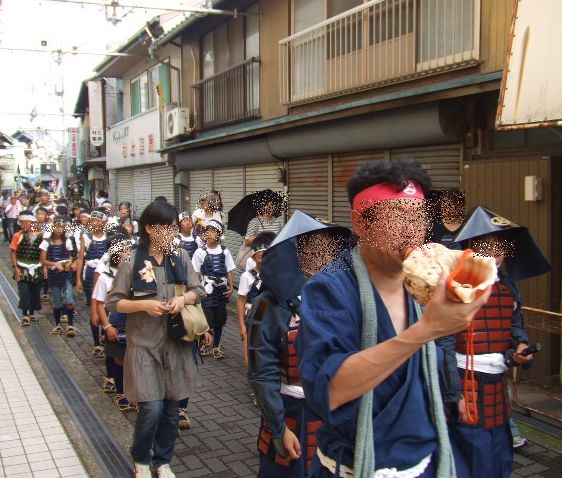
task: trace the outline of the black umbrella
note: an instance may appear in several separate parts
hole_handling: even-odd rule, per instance
[[[248,195],[241,199],[228,213],[228,225],[227,229],[234,231],[243,236],[245,236],[249,223],[253,218],[257,217],[261,208],[269,202],[273,202],[276,206],[273,215],[276,217],[280,216],[283,210],[284,200],[282,195],[269,189],[265,189]]]

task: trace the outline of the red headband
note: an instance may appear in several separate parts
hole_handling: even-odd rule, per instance
[[[411,199],[425,199],[423,191],[419,185],[414,181],[409,181],[407,186],[402,191],[397,191],[395,185],[386,183],[382,184],[377,184],[367,188],[356,195],[353,201],[352,210],[361,211],[372,206],[377,203],[383,200],[390,199],[408,198]]]

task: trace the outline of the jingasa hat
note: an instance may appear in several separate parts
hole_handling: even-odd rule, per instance
[[[500,239],[513,241],[515,246],[513,255],[505,258],[505,265],[510,278],[515,281],[526,279],[552,271],[554,269],[534,241],[527,228],[516,223],[482,206],[478,206],[471,211],[464,223],[458,231],[454,239],[456,243],[468,240],[473,240],[485,235],[493,234]]]

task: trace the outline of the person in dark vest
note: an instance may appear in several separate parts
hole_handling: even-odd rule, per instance
[[[510,365],[529,367],[534,355],[524,353],[529,347],[529,339],[524,326],[521,304],[521,294],[514,282],[551,271],[552,267],[535,244],[527,229],[479,205],[474,209],[456,235],[455,242],[470,241],[473,250],[479,254],[495,258],[498,268],[499,281],[492,286],[492,292],[488,301],[476,314],[473,322],[474,332],[474,355],[473,359],[467,344],[467,331],[439,339],[436,343],[445,350],[445,374],[441,386],[446,408],[449,412],[449,428],[458,476],[465,478],[477,477],[502,478],[510,476],[513,462],[513,445],[509,419],[511,414],[506,375]]]
[[[43,267],[40,261],[40,251],[39,246],[42,240],[41,231],[38,227],[34,215],[28,211],[21,211],[17,218],[22,230],[15,233],[10,244],[11,254],[11,261],[14,273],[14,278],[18,285],[19,301],[18,306],[22,313],[21,326],[28,326],[34,321],[38,321],[34,314],[41,309],[41,288],[44,279],[43,272]]]
[[[237,312],[241,338],[243,346],[243,354],[245,367],[248,362],[247,353],[247,336],[245,319],[255,300],[261,291],[262,283],[260,276],[261,263],[263,254],[275,238],[276,234],[272,232],[261,232],[256,235],[252,242],[252,253],[251,257],[255,264],[253,268],[244,272],[241,276],[238,289],[237,306]]]
[[[92,206],[88,200],[83,197],[84,191],[84,185],[80,182],[76,182],[69,185],[67,190],[68,198],[68,206],[71,208],[75,206],[78,206],[85,209],[92,209]]]
[[[188,210],[180,213],[178,217],[180,230],[178,238],[178,243],[179,247],[185,250],[192,259],[196,250],[204,246],[203,240],[193,234],[193,224],[191,214]]]
[[[179,247],[187,252],[190,258],[193,259],[193,255],[199,248],[204,247],[203,241],[198,237],[193,234],[193,224],[191,214],[189,211],[183,211],[178,215],[179,227],[179,234],[176,240]],[[180,430],[188,429],[191,427],[191,423],[187,409],[189,398],[186,398],[179,401],[179,424],[178,426]]]
[[[104,349],[106,364],[106,374],[102,386],[104,393],[116,393],[112,401],[120,411],[127,412],[136,410],[136,406],[129,401],[124,394],[123,381],[123,370],[126,347],[126,330],[125,330],[127,314],[116,312],[107,313],[105,306],[105,301],[112,288],[118,265],[129,256],[133,246],[127,234],[116,234],[107,242],[108,267],[101,272],[95,286],[92,297],[92,305],[97,308],[97,314],[101,326],[107,339]]]
[[[90,218],[88,224],[88,230],[91,234],[83,234],[82,237],[76,276],[76,288],[78,292],[84,292],[86,299],[86,305],[91,307],[91,299],[94,286],[94,273],[101,259],[106,252],[107,246],[107,239],[105,233],[105,228],[108,218],[104,210],[97,209],[91,212]],[[103,347],[100,343],[100,328],[97,319],[97,314],[92,313],[91,329],[94,347],[93,352],[94,358],[103,358]]]
[[[233,292],[233,276],[232,272],[236,267],[230,251],[220,244],[220,238],[224,232],[223,224],[215,219],[210,219],[204,229],[205,246],[197,250],[194,254],[192,261],[195,270],[200,276],[207,295],[206,299],[202,300],[202,306],[210,328],[213,333],[213,342],[211,350],[207,345],[202,345],[201,356],[211,356],[215,359],[224,359],[224,352],[220,344],[223,328],[227,319],[226,305]]]
[[[66,237],[65,231],[68,223],[64,217],[56,217],[52,223],[52,231],[49,237],[43,239],[40,245],[41,252],[40,257],[41,263],[49,269],[47,276],[52,297],[53,315],[55,325],[50,334],[55,335],[61,335],[63,330],[60,322],[67,323],[66,336],[73,337],[77,334],[77,330],[74,326],[74,301],[72,264],[76,257],[75,253],[76,247],[72,243],[71,239]],[[61,320],[64,315],[65,319]]]
[[[297,358],[294,344],[299,332],[300,320],[300,293],[306,281],[317,272],[333,267],[347,267],[345,256],[350,230],[319,221],[300,211],[296,211],[276,239],[264,253],[260,273],[264,291],[257,297],[247,318],[248,342],[248,378],[262,416],[257,445],[260,457],[259,478],[303,478],[308,477],[316,442],[315,432],[320,425],[320,418],[307,406],[299,375]]]

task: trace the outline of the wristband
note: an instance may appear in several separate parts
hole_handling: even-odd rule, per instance
[[[107,330],[109,327],[112,327],[112,324],[109,324],[103,327],[103,331]]]

